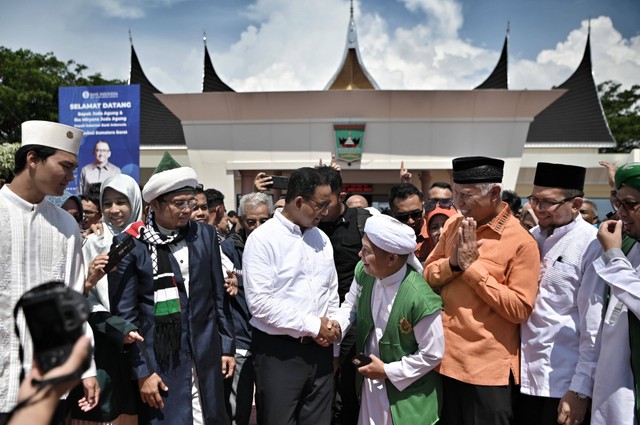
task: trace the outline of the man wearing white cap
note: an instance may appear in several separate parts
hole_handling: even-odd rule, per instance
[[[438,420],[439,406],[440,376],[433,370],[444,357],[444,337],[441,314],[442,301],[422,278],[421,269],[414,254],[416,244],[414,231],[394,218],[384,215],[369,217],[365,225],[365,235],[362,240],[361,261],[356,267],[355,278],[345,300],[335,318],[345,330],[357,320],[356,342],[357,350],[372,359],[369,364],[359,367],[357,378],[357,388],[361,395],[361,404],[358,423],[379,425],[432,424]]]
[[[176,425],[227,423],[224,401],[223,379],[233,376],[235,343],[229,303],[225,293],[218,240],[213,227],[190,220],[192,209],[198,204],[194,196],[198,178],[191,167],[182,167],[166,152],[160,163],[142,191],[142,198],[150,204],[146,223],[136,222],[116,238],[121,241],[128,234],[136,238],[134,248],[109,275],[109,296],[112,313],[138,325],[145,340],[133,343],[128,353],[130,364],[138,381],[143,406],[141,416],[147,418],[149,422]]]
[[[20,331],[21,341],[15,336],[14,329],[13,308],[24,293],[34,287],[51,280],[65,281],[70,288],[83,292],[84,272],[82,256],[82,240],[77,223],[70,214],[45,200],[46,195],[61,196],[67,184],[74,179],[73,172],[78,165],[77,154],[83,132],[73,127],[47,121],[27,121],[22,124],[22,145],[15,155],[15,179],[0,189],[0,294],[0,344],[4,347],[0,351],[0,423],[4,423],[8,414],[15,405],[22,368],[30,369],[33,357],[33,345],[27,335],[24,316],[19,314],[17,324]],[[87,407],[92,408],[98,403],[99,388],[95,379],[95,369],[83,374]],[[24,362],[20,365],[19,354],[20,344],[24,349]],[[86,333],[91,334],[89,326]]]

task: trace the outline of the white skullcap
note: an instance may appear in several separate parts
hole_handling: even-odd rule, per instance
[[[198,183],[196,173],[192,168],[180,166],[171,156],[168,152],[165,152],[158,166],[142,190],[142,196],[144,201],[148,203],[162,195],[171,192],[181,189],[188,188],[195,189]]]
[[[368,238],[374,245],[383,250],[390,253],[402,255],[413,253],[416,247],[416,239],[414,230],[391,216],[381,214],[369,217],[365,223],[364,231]]]
[[[82,139],[83,131],[77,128],[53,122],[35,120],[23,122],[21,126],[22,134],[22,146],[31,145],[42,145],[71,153],[77,156]]]

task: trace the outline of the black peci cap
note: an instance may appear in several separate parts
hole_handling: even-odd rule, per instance
[[[534,181],[534,185],[538,186],[554,188],[583,190],[586,172],[586,168],[578,166],[541,162],[537,164]]]
[[[474,156],[472,157],[462,157],[453,159],[453,182],[460,184],[492,183],[501,183],[503,176],[504,160],[486,157]]]

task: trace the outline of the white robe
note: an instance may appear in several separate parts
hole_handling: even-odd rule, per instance
[[[629,327],[628,316],[630,309],[636,316],[640,316],[640,244],[636,243],[626,258],[620,249],[613,249],[608,251],[594,263],[594,267],[601,278],[605,280],[611,289],[611,295],[601,330],[601,349],[594,382],[591,425],[637,425],[638,418],[634,418],[635,403],[634,384],[630,361]]]
[[[416,353],[404,356],[401,360],[385,364],[384,369],[388,379],[396,388],[402,391],[430,371],[440,363],[444,354],[444,336],[440,310],[422,319],[412,328],[419,347]],[[374,325],[374,330],[369,336],[365,344],[365,355],[373,354],[380,357],[378,345],[386,327],[395,297],[406,273],[406,265],[397,272],[381,280],[376,278],[373,290],[371,303]],[[384,380],[376,380],[365,378],[362,385],[362,394],[358,425],[387,425],[393,423]],[[355,319],[355,308],[360,292],[360,287],[354,279],[349,292],[335,317],[339,322],[345,335],[347,329]]]
[[[29,290],[47,281],[58,280],[65,282],[70,288],[82,292],[84,283],[84,275],[82,251],[82,239],[78,225],[70,214],[47,201],[34,205],[24,200],[11,191],[7,185],[0,189],[0,295],[0,372],[0,412],[9,412],[16,403],[21,368],[30,369],[33,357],[31,338],[27,330],[23,313],[18,315],[19,341],[14,332],[13,308],[23,294]],[[22,366],[19,361],[19,343],[24,347],[24,358]],[[95,376],[95,365],[82,376]],[[86,325],[86,335],[93,336],[90,327]]]

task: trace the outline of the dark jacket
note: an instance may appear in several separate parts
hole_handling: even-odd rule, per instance
[[[170,389],[163,395],[165,405],[164,409],[154,409],[145,404],[151,423],[161,423],[175,425],[189,425],[193,424],[192,411],[192,369],[194,365],[198,377],[202,407],[206,425],[228,423],[224,403],[223,376],[221,372],[221,357],[223,353],[233,356],[235,349],[234,334],[228,300],[225,294],[218,242],[213,227],[195,222],[189,222],[185,239],[189,252],[189,295],[187,295],[179,266],[173,255],[169,256],[173,273],[175,274],[180,300],[182,333],[179,352],[171,357],[168,365],[161,367],[157,364],[154,352],[154,290],[152,264],[149,247],[138,239],[134,250],[119,263],[116,271],[109,274],[109,295],[112,312],[138,326],[145,341],[133,344],[129,352],[129,360],[136,378],[142,378],[156,372]]]

